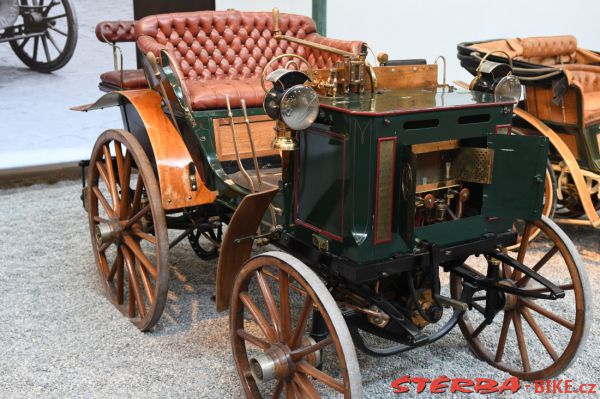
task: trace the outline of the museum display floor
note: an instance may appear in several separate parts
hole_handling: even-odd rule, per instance
[[[164,315],[152,333],[141,333],[109,303],[105,296],[90,249],[87,219],[79,198],[81,188],[78,182],[63,182],[55,185],[43,185],[0,191],[0,384],[0,397],[53,397],[62,398],[147,397],[240,398],[242,394],[230,350],[227,313],[216,313],[211,297],[214,293],[214,263],[198,260],[185,241],[171,251],[170,291]],[[392,381],[406,374],[431,378],[443,375],[453,378],[492,378],[503,382],[508,376],[473,357],[459,330],[455,329],[444,338],[428,347],[384,359],[366,356],[358,352],[366,398],[397,398],[390,385]],[[596,294],[588,343],[576,363],[560,379],[572,379],[578,383],[597,383],[600,379],[597,361],[600,356],[599,306],[600,295]],[[566,228],[576,243],[589,275],[592,293],[600,290],[600,234],[590,229]],[[511,397],[531,398],[533,393],[524,389]],[[436,398],[451,397],[443,395],[430,395]]]

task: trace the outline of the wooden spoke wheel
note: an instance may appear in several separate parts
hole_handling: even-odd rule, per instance
[[[244,391],[248,398],[277,397],[294,398],[319,398],[323,395],[340,395],[346,398],[357,398],[362,396],[361,379],[355,349],[348,328],[336,303],[324,284],[312,270],[290,255],[280,252],[267,252],[249,260],[238,275],[232,295],[230,314],[230,330],[233,353]],[[319,325],[320,334],[316,335],[314,325]]]
[[[23,39],[10,41],[11,48],[20,60],[33,70],[44,72],[51,72],[65,66],[72,56],[76,47],[78,32],[77,18],[73,7],[68,0],[20,0],[20,16],[15,25],[10,28],[16,35],[30,35]]]
[[[87,192],[89,220],[92,246],[98,268],[109,297],[115,306],[141,330],[148,330],[159,320],[165,304],[169,280],[168,257],[169,245],[166,222],[158,184],[149,160],[138,141],[131,133],[121,130],[108,130],[99,137],[93,150],[88,173],[88,185]]]
[[[486,323],[484,315],[489,309],[485,290],[475,293],[470,304],[471,310],[458,322],[463,334],[476,355],[495,367],[525,380],[547,379],[557,375],[569,367],[585,344],[590,322],[591,295],[586,274],[574,245],[560,228],[548,218],[543,217],[538,221],[525,224],[524,238],[537,228],[540,232],[538,239],[533,243],[526,239],[522,241],[516,256],[517,260],[534,270],[563,290],[566,296],[555,300],[526,297],[492,291],[493,295],[499,295],[503,305],[490,323]],[[503,284],[515,286],[539,293],[550,293],[547,288],[525,276],[519,271],[505,264],[500,264],[498,272]],[[489,271],[486,259],[472,257],[464,264],[475,273],[486,276]],[[451,291],[453,298],[459,298],[462,288],[462,280],[455,275],[451,276]]]

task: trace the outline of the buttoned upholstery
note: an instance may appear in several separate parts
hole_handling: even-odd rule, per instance
[[[101,81],[100,86],[103,90],[121,90],[142,89],[148,87],[146,81],[143,70],[139,69],[125,69],[122,75],[120,70],[109,71],[104,73],[100,76]],[[124,42],[135,42],[135,21],[104,21],[97,24],[95,31],[97,39],[102,42],[113,44]]]
[[[135,42],[135,21],[104,21],[97,24],[95,31],[97,39],[100,41],[107,41],[112,43],[123,42]]]
[[[243,12],[229,10],[225,11],[203,11],[187,13],[165,14],[146,17],[137,22],[135,31],[138,48],[145,53],[150,51],[158,55],[162,49],[168,50],[182,84],[186,98],[191,107],[196,110],[223,108],[225,104],[225,93],[229,94],[233,105],[238,106],[242,97],[250,107],[260,106],[264,95],[260,87],[259,78],[268,62],[274,57],[286,53],[297,54],[307,59],[311,65],[318,68],[329,67],[342,58],[333,54],[283,40],[278,41],[273,36],[273,21],[271,12]],[[359,41],[345,41],[326,38],[316,33],[316,26],[313,20],[307,17],[289,14],[280,14],[279,26],[282,34],[324,44],[355,53],[362,52],[363,43]],[[285,65],[291,58],[285,57],[272,65],[272,70]]]

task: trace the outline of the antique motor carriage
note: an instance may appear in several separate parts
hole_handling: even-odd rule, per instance
[[[515,110],[513,132],[525,135],[539,135],[547,137],[550,142],[549,162],[546,179],[548,201],[544,214],[560,223],[600,227],[600,143],[600,54],[578,47],[576,38],[572,36],[551,36],[493,40],[458,44],[458,57],[463,67],[476,76],[478,90],[490,85],[496,68],[502,68],[507,64],[512,65],[512,74],[525,88],[524,98]]]
[[[144,55],[144,70],[114,70],[102,75],[101,89],[109,92],[93,104],[76,108],[83,112],[117,105],[122,110],[124,129],[107,130],[98,139],[86,168],[83,200],[89,215],[92,248],[102,281],[113,304],[141,330],[149,330],[157,323],[166,304],[169,281],[169,249],[187,238],[198,257],[217,260],[215,300],[217,311],[229,310],[232,351],[246,396],[318,397],[332,395],[362,397],[361,379],[355,348],[374,356],[390,356],[432,343],[458,325],[476,356],[522,379],[545,379],[566,369],[583,347],[589,324],[590,295],[581,261],[570,239],[549,219],[542,215],[548,144],[546,137],[511,135],[511,118],[516,99],[482,92],[459,92],[438,80],[438,65],[419,60],[391,60],[381,52],[374,67],[367,60],[367,46],[364,42],[328,39],[317,34],[313,20],[297,15],[229,10],[149,16],[136,22],[106,22],[98,25],[97,36],[115,48],[120,41],[135,41]],[[268,245],[267,250],[253,255],[253,247]]]
[[[0,0],[0,43],[9,42],[12,49],[19,59],[31,69],[42,72],[50,72],[61,68],[66,65],[73,55],[77,40],[77,19],[73,7],[68,0]]]

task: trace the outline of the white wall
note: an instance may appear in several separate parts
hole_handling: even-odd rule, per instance
[[[426,58],[431,63],[437,55],[444,55],[448,61],[447,80],[467,80],[471,76],[461,68],[456,57],[456,45],[461,42],[497,38],[571,34],[576,36],[580,47],[600,50],[600,0],[573,0],[569,2],[554,0],[507,0],[494,2],[482,0],[376,0],[370,1],[354,0],[327,0],[327,36],[334,38],[362,40],[368,43],[375,52],[387,51],[392,59]],[[244,10],[270,10],[275,4],[281,11],[311,15],[311,0],[295,1],[287,0],[269,1],[217,0],[217,9],[233,8]]]

